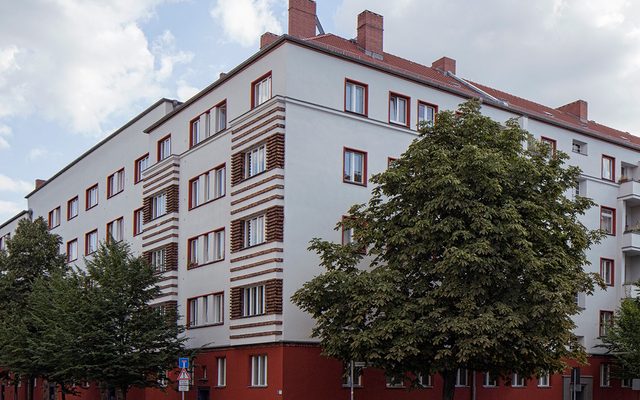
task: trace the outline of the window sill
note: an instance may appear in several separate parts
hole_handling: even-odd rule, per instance
[[[354,390],[355,389],[359,389],[363,388],[363,385],[361,384],[356,384],[358,385],[353,385]],[[343,384],[342,387],[344,389],[350,389],[351,387],[351,386],[347,384]]]
[[[187,270],[190,270],[199,268],[214,264],[219,263],[225,260],[224,256],[223,258],[216,260],[208,262],[201,264],[192,264],[187,266]]]
[[[165,216],[169,214],[170,213],[167,213],[153,217],[148,221],[150,222],[156,220]]]
[[[483,388],[492,389],[499,387],[496,385],[482,385]]]
[[[551,386],[549,385],[538,385],[536,386],[540,389],[551,389]]]
[[[264,242],[256,244],[250,246],[246,246],[241,248],[236,251],[237,252],[245,250],[253,249],[263,245],[269,243],[269,242],[265,240]]]
[[[74,219],[79,215],[77,213],[76,215],[69,217],[67,217],[67,221],[70,221]]]
[[[50,227],[47,229],[50,231],[60,226],[60,224],[58,224],[58,225]]]
[[[352,181],[347,180],[343,178],[343,183],[345,183],[349,184],[363,187],[367,187],[367,186],[366,182],[363,183]]]
[[[212,387],[215,389],[225,389],[226,387],[226,385],[217,385]]]
[[[353,111],[345,109],[344,112],[348,114],[365,118],[368,118],[368,113],[360,113],[356,111]]]
[[[91,209],[96,207],[98,205],[97,203],[89,207],[86,207],[85,211],[86,209],[86,211],[91,210]]]
[[[259,317],[264,316],[269,314],[265,312],[265,313],[258,314],[252,315],[242,315],[237,317],[231,318],[235,320],[252,318],[257,317]],[[275,313],[270,313],[273,314]]]
[[[116,196],[121,193],[123,193],[124,189],[121,190],[117,192],[112,194],[108,194],[107,197],[107,199],[110,199]]]
[[[572,151],[573,153],[578,154],[585,156],[589,155],[586,153],[573,150]]]
[[[408,129],[410,129],[409,125],[400,121],[394,121],[390,120],[389,123],[390,124],[395,126],[404,127]]]
[[[215,202],[215,201],[225,197],[226,193],[222,195],[212,199],[206,201],[200,204],[194,206],[190,206],[189,209],[189,211],[202,207],[211,203]]]
[[[220,323],[215,323],[202,325],[192,326],[187,326],[186,329],[189,330],[193,330],[198,329],[211,327],[220,326],[224,325],[224,322],[218,322]]]
[[[268,388],[268,385],[251,385],[250,384],[249,389],[264,389]]]

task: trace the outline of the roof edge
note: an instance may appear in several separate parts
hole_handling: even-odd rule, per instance
[[[97,143],[73,161],[64,167],[48,179],[40,186],[36,188],[24,197],[27,199],[34,194],[47,185],[53,180],[93,152],[142,118],[163,103],[170,102],[174,104],[174,109],[181,104],[178,100],[166,98],[161,98],[139,114],[130,120],[111,134]]]
[[[18,219],[22,216],[26,214],[31,214],[31,211],[29,210],[23,210],[0,225],[0,230],[14,221]]]

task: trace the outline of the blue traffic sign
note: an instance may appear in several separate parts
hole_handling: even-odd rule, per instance
[[[189,358],[185,357],[180,357],[179,360],[178,365],[179,363],[179,368],[184,369],[188,369],[189,367]]]

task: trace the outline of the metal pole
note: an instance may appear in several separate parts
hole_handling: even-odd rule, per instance
[[[351,360],[350,365],[350,400],[354,400],[354,362],[355,361]]]
[[[184,400],[185,400],[185,392],[183,392],[185,391],[181,392],[181,399]]]

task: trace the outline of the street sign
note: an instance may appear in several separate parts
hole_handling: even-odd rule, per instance
[[[178,367],[182,369],[188,369],[189,367],[189,358],[187,357],[180,357],[179,360],[178,365],[179,363]]]
[[[191,378],[189,372],[185,369],[183,368],[180,373],[178,377],[178,382],[179,380],[181,384],[184,381],[189,382]]]
[[[189,391],[189,383],[188,379],[187,381],[180,380],[182,381],[179,381],[178,391],[181,392]]]

